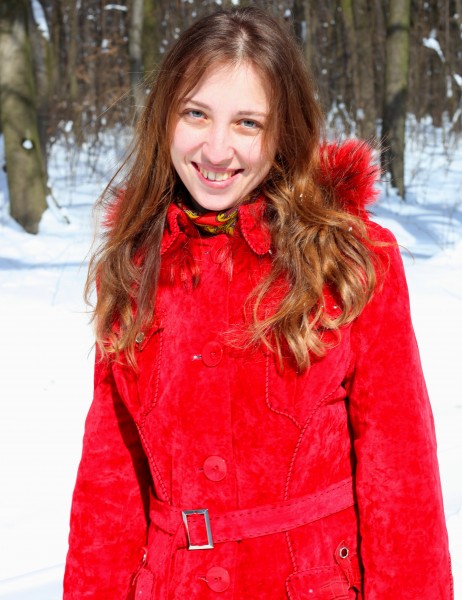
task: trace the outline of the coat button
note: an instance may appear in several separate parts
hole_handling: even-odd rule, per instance
[[[219,592],[223,592],[229,588],[230,582],[230,576],[227,570],[221,567],[211,567],[207,572],[206,577],[206,582],[209,587],[212,591]]]
[[[223,353],[223,349],[219,342],[213,341],[206,343],[202,351],[202,359],[205,365],[209,367],[213,367],[217,366],[220,362],[222,358]]]
[[[205,475],[209,480],[218,482],[225,478],[227,474],[227,468],[226,461],[222,458],[218,456],[210,456],[204,461],[203,468]]]
[[[145,333],[143,332],[139,332],[136,336],[135,338],[135,342],[138,344],[140,344],[144,341],[145,337]]]

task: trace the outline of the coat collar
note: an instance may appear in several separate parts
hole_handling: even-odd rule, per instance
[[[235,235],[242,237],[253,252],[258,255],[263,256],[269,252],[271,244],[271,237],[268,225],[264,215],[266,203],[264,198],[261,194],[256,200],[240,205],[238,211],[238,217]],[[188,237],[200,237],[198,230],[184,212],[176,204],[172,203],[169,207],[167,212],[166,221],[161,247],[161,255],[165,254],[174,244],[181,232]]]

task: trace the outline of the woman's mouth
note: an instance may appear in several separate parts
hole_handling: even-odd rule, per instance
[[[195,163],[192,163],[196,169],[202,176],[204,178],[212,182],[220,182],[225,181],[229,179],[238,173],[242,171],[242,169],[233,170],[225,171],[218,171],[208,170],[201,166]]]

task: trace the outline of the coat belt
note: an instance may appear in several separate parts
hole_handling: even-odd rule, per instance
[[[201,549],[213,548],[214,543],[219,543],[236,541],[289,531],[341,511],[354,505],[353,481],[350,477],[319,492],[300,497],[246,509],[222,512],[205,509],[181,509],[160,501],[151,494],[150,509],[150,518],[155,527],[175,537],[175,544],[178,548]]]

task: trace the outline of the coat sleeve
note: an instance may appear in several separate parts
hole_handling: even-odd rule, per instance
[[[391,233],[372,224],[380,239],[389,242],[376,250],[383,267],[381,279],[373,298],[353,325],[352,343],[355,359],[348,391],[350,416],[356,462],[355,480],[360,532],[360,552],[364,569],[364,600],[395,600],[399,598],[410,600],[447,600],[454,598],[448,544],[436,451],[436,443],[433,419],[421,367],[418,349],[410,318],[409,298],[402,262],[397,244]]]
[[[64,580],[64,591],[63,600],[81,600],[87,598],[94,600],[119,600],[126,597],[131,584],[132,575],[141,561],[147,535],[146,502],[145,495],[149,490],[150,476],[135,424],[117,392],[110,366],[97,356],[95,370],[95,385],[94,398],[86,420],[82,455],[72,502],[69,543]]]

